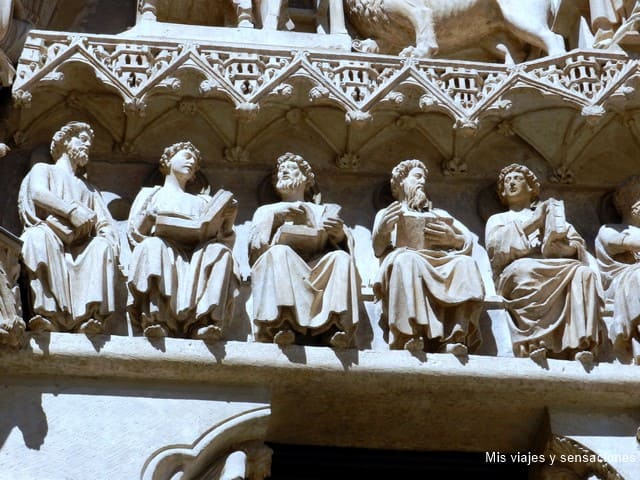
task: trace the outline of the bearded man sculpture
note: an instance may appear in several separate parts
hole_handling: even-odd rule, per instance
[[[104,322],[115,310],[114,284],[119,243],[115,224],[99,191],[84,179],[82,173],[89,160],[89,152],[94,136],[91,126],[81,122],[69,122],[53,136],[50,150],[55,164],[36,163],[22,181],[19,196],[19,215],[24,226],[22,254],[22,261],[29,281],[32,317],[27,324],[31,331],[78,331],[95,334],[103,330]]]
[[[287,153],[278,158],[273,180],[275,189],[281,198],[280,202],[264,205],[258,208],[253,216],[249,250],[251,268],[253,304],[253,321],[257,331],[255,336],[258,341],[273,342],[283,345],[294,343],[297,339],[301,342],[310,341],[312,336],[336,348],[351,347],[358,322],[360,280],[351,254],[353,243],[349,232],[340,217],[340,207],[335,204],[323,204],[312,201],[311,196],[316,185],[315,176],[308,162],[298,155]]]
[[[613,319],[609,333],[612,342],[617,346],[631,347],[635,364],[640,363],[640,298],[638,294],[640,287],[640,177],[634,176],[629,178],[618,187],[614,196],[614,203],[622,218],[622,223],[602,225],[595,240],[595,250],[605,290],[605,298],[613,303]]]
[[[477,264],[471,256],[474,240],[470,231],[447,212],[433,207],[424,189],[428,171],[423,162],[414,159],[400,162],[392,171],[391,188],[395,201],[377,213],[373,230],[373,246],[375,255],[381,259],[381,265],[373,286],[376,296],[382,303],[383,324],[387,331],[389,344],[392,349],[405,349],[416,352],[427,350],[448,352],[458,355],[465,355],[482,344],[478,323],[485,293],[483,281]]]

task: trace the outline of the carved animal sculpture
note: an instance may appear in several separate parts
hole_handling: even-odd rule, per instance
[[[432,58],[438,53],[442,56],[472,48],[482,48],[508,63],[514,63],[514,50],[518,42],[529,44],[541,49],[549,55],[564,54],[566,50],[563,36],[553,33],[551,26],[561,0],[344,0],[347,18],[360,36],[367,39],[353,44],[356,50],[428,58]]]

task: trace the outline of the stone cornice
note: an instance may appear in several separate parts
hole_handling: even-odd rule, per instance
[[[19,351],[0,351],[0,358],[4,375],[35,376],[90,377],[125,381],[134,380],[198,382],[267,387],[302,385],[310,381],[324,383],[327,389],[352,389],[367,385],[369,389],[383,391],[401,386],[404,390],[425,392],[444,389],[448,391],[508,393],[508,403],[523,402],[530,405],[598,405],[602,408],[639,408],[640,402],[637,393],[640,383],[640,370],[637,366],[605,363],[597,364],[589,372],[580,362],[549,359],[544,367],[528,359],[472,355],[464,362],[449,354],[427,354],[417,357],[406,351],[336,351],[327,347],[288,346],[283,349],[274,344],[229,341],[207,344],[201,341],[169,338],[155,344],[143,337],[97,336],[92,339],[80,334],[52,333],[47,335],[31,336],[28,347]]]

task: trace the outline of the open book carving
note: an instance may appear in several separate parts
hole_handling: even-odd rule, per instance
[[[562,241],[567,239],[568,227],[565,214],[564,201],[551,198],[547,200],[547,214],[545,220],[544,234],[541,247],[542,252],[545,257],[554,257],[554,250],[552,246],[554,242]]]
[[[325,250],[328,239],[327,233],[323,226],[324,220],[331,217],[338,217],[340,209],[339,205],[331,204],[324,205],[321,211],[317,211],[302,202],[300,205],[305,212],[305,216],[298,216],[292,219],[285,219],[285,223],[279,227],[275,234],[271,243],[288,245],[302,256],[314,254]]]
[[[86,223],[83,227],[76,227],[72,226],[69,220],[60,217],[54,214],[50,214],[46,217],[45,222],[62,241],[66,245],[73,245],[74,243],[85,242],[92,234],[94,230],[96,216],[94,212],[90,212],[94,221]],[[80,206],[76,208],[81,208],[87,211],[86,207]]]
[[[401,215],[396,227],[396,232],[395,245],[398,247],[406,247],[418,250],[429,249],[433,247],[425,236],[424,230],[427,225],[433,222],[443,222],[452,225],[453,218],[441,216],[431,211],[421,212],[405,211]]]
[[[155,233],[158,236],[176,241],[189,245],[201,243],[215,237],[218,233],[224,219],[225,214],[229,208],[234,208],[237,203],[231,192],[223,190],[219,190],[210,200],[203,212],[199,217],[192,217],[169,212],[159,212],[156,218]]]

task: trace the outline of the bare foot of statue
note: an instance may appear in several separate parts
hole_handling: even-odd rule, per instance
[[[443,351],[446,353],[450,353],[454,355],[459,357],[463,357],[468,355],[468,350],[467,346],[462,343],[451,343],[445,345]]]
[[[424,350],[424,343],[423,339],[418,337],[419,338],[413,338],[407,341],[404,346],[404,349],[409,351],[414,354],[423,352]]]
[[[149,338],[160,338],[167,337],[167,331],[160,325],[157,324],[148,326],[144,330],[144,335]]]
[[[575,354],[574,359],[582,363],[585,368],[589,368],[593,367],[595,361],[595,357],[591,351],[580,351]]]
[[[45,318],[40,315],[36,315],[30,319],[28,323],[29,329],[34,332],[51,332],[56,330],[56,329],[52,322]]]
[[[99,334],[103,332],[103,324],[98,320],[91,318],[82,323],[79,328],[79,332],[88,335],[95,335]]]
[[[295,335],[293,331],[288,329],[286,330],[282,330],[277,332],[274,336],[273,341],[280,346],[285,346],[293,344],[295,340]]]
[[[219,341],[222,337],[222,331],[220,327],[215,325],[210,325],[202,327],[197,329],[194,335],[194,338],[203,340],[208,341]]]
[[[547,350],[545,347],[541,347],[535,349],[529,353],[529,357],[534,361],[537,363],[541,362],[545,360],[547,355]]]
[[[332,335],[330,340],[330,344],[333,348],[338,349],[346,349],[350,346],[350,342],[351,338],[347,333],[342,331],[338,331]]]

